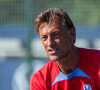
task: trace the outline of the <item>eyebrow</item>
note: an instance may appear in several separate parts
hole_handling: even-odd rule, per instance
[[[55,30],[51,32],[50,35],[61,32],[57,30]],[[41,34],[41,36],[45,36],[47,35]]]
[[[55,30],[51,32],[51,34],[54,33],[59,33],[61,31]]]

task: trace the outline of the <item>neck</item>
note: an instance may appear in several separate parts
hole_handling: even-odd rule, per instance
[[[69,74],[75,70],[78,66],[80,57],[80,53],[79,48],[74,47],[73,50],[70,50],[69,54],[65,57],[58,61],[56,61],[58,66],[62,73],[66,75]]]

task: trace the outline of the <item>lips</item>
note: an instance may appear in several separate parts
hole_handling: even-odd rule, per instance
[[[48,49],[48,53],[51,54],[56,54],[57,53],[59,49],[55,48],[57,49]]]

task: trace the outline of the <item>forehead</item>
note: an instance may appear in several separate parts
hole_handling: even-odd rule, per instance
[[[44,23],[40,25],[39,31],[39,35],[40,34],[50,33],[56,31],[63,32],[61,31],[65,30],[65,26],[60,22],[55,23],[50,25],[48,23]]]

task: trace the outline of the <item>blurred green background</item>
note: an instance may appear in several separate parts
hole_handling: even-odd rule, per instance
[[[74,24],[80,24],[84,25],[82,24],[89,25],[99,25],[100,23],[100,15],[99,11],[100,7],[100,1],[98,0],[93,1],[95,0],[47,0],[49,1],[45,0],[0,0],[0,21],[1,25],[3,23],[25,23],[25,21],[26,15],[25,15],[28,8],[29,8],[29,12],[34,14],[32,15],[34,16],[30,16],[33,17],[33,21],[35,19],[37,15],[42,11],[40,10],[44,10],[50,7],[51,7],[61,8],[67,11],[70,15],[70,17],[74,20],[72,21],[76,23]]]
[[[80,47],[96,49],[100,49],[100,0],[0,0],[0,90],[29,90],[30,88],[30,84],[29,86],[31,74],[32,75],[34,73],[44,65],[49,59],[46,54],[41,43],[39,36],[35,31],[34,25],[34,21],[38,14],[42,11],[47,9],[48,8],[60,8],[68,12],[68,13],[74,24],[76,28],[76,37],[77,39],[75,45]]]

